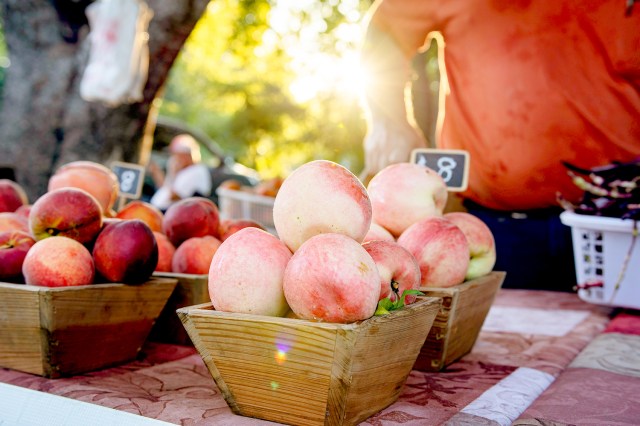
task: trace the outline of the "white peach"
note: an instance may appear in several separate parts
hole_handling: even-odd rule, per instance
[[[496,249],[494,237],[489,227],[478,217],[467,212],[449,212],[443,216],[452,222],[462,230],[468,240],[470,252],[470,261],[466,276],[467,281],[487,274],[491,272],[496,262]]]

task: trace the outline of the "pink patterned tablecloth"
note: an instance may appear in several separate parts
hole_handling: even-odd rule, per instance
[[[413,370],[397,402],[365,421],[363,425],[436,425],[440,424],[537,425],[636,425],[640,424],[640,313],[633,311],[618,311],[582,302],[575,294],[503,289],[499,293],[472,352],[442,371],[434,374]],[[125,365],[70,378],[49,380],[41,377],[0,368],[0,382],[67,397],[181,425],[257,425],[274,423],[234,415],[226,404],[200,357],[192,347],[147,343],[137,361]]]

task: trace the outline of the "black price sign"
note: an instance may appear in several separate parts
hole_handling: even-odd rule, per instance
[[[132,163],[116,162],[112,162],[111,168],[118,178],[119,188],[119,197],[137,199],[141,196],[145,172],[145,168],[140,165]]]
[[[453,192],[460,192],[466,190],[468,184],[469,162],[469,152],[462,150],[452,150],[430,149],[413,149],[411,156],[411,162],[428,167],[436,171],[444,180],[449,190]]]

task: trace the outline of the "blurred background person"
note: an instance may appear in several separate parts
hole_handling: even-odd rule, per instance
[[[511,0],[381,0],[372,5],[361,59],[370,76],[365,99],[368,116],[368,132],[364,142],[365,168],[361,176],[365,181],[388,164],[409,160],[413,148],[433,146],[444,149],[463,149],[470,153],[469,189],[462,194],[463,208],[484,220],[494,233],[497,249],[496,270],[508,271],[504,287],[530,288],[571,291],[576,282],[569,228],[561,224],[556,196],[558,191],[571,201],[577,201],[583,193],[571,182],[561,161],[567,161],[586,169],[615,161],[629,161],[640,155],[640,10],[633,10],[633,1],[615,0],[569,0],[547,1]],[[440,40],[441,99],[435,141],[428,142],[416,125],[405,101],[405,90],[411,79],[410,62],[417,52],[428,47],[434,33]]]
[[[155,185],[158,189],[149,201],[164,212],[170,205],[178,200],[194,196],[210,197],[212,188],[211,174],[208,167],[201,160],[200,149],[195,139],[187,134],[181,134],[174,137],[168,147],[170,155],[168,160],[165,174],[159,166],[153,162],[149,164],[149,170]]]

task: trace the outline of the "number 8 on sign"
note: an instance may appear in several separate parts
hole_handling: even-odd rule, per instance
[[[414,149],[411,155],[411,162],[433,169],[441,176],[447,185],[449,191],[458,192],[466,190],[468,182],[469,154],[467,151],[461,150],[418,149]]]

